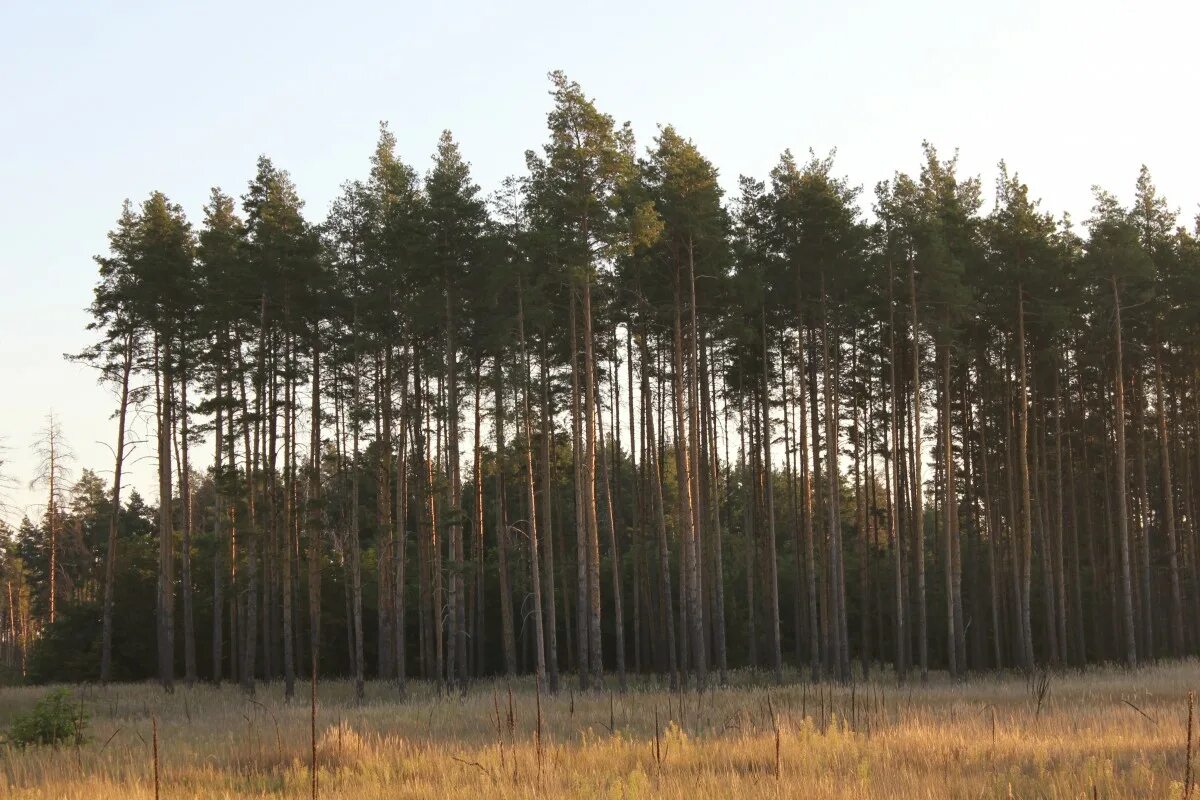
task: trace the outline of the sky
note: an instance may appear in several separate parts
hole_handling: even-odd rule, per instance
[[[37,462],[32,446],[53,410],[75,455],[75,472],[88,466],[110,479],[114,396],[89,369],[63,360],[89,343],[87,312],[97,265],[123,201],[162,190],[197,222],[213,185],[240,197],[261,153],[292,174],[313,222],[322,219],[342,181],[365,176],[381,119],[389,122],[402,157],[424,173],[442,129],[452,130],[485,191],[523,169],[525,151],[544,143],[550,69],[562,69],[618,121],[631,121],[643,147],[665,123],[693,139],[733,191],[739,173],[763,178],[784,149],[822,154],[837,148],[836,169],[866,191],[896,171],[917,172],[923,139],[959,156],[962,173],[981,176],[988,197],[1001,158],[1025,180],[1046,209],[1086,220],[1094,184],[1129,199],[1140,164],[1150,165],[1159,188],[1190,225],[1200,200],[1195,47],[1200,5],[1187,2],[905,0],[730,2],[388,2],[25,2],[0,0],[0,448],[9,522],[41,512],[29,483]],[[131,483],[153,499],[153,467],[148,443],[135,452]]]

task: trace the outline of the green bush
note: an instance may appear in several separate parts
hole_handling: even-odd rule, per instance
[[[88,719],[87,715],[81,705],[73,705],[67,689],[56,689],[40,699],[29,713],[15,717],[8,735],[9,742],[21,747],[32,745],[58,745],[72,738],[76,744],[82,743]]]

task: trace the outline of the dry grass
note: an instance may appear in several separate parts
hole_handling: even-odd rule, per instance
[[[369,685],[367,703],[355,705],[349,683],[324,683],[317,717],[321,798],[660,798],[787,797],[822,798],[1182,798],[1187,744],[1187,692],[1200,684],[1200,663],[1187,660],[1131,673],[1115,669],[1052,675],[1040,708],[1036,683],[1017,676],[979,678],[953,683],[938,675],[926,686],[899,687],[887,681],[849,687],[755,684],[750,675],[737,675],[737,686],[679,696],[648,685],[624,695],[562,691],[557,697],[542,696],[542,746],[536,746],[536,697],[530,680],[514,683],[510,729],[508,689],[503,682],[475,684],[466,695],[438,696],[431,686],[414,685],[403,703],[385,683]],[[0,747],[0,797],[133,800],[154,797],[151,728],[157,717],[163,798],[310,797],[308,686],[290,706],[282,702],[280,685],[261,688],[253,703],[234,688],[197,687],[167,696],[150,684],[78,690],[92,717],[89,741],[79,747],[16,750]],[[44,688],[0,689],[0,727],[35,703]]]

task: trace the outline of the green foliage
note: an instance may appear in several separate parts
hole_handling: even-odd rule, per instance
[[[56,746],[72,739],[77,745],[83,742],[89,716],[81,703],[74,703],[68,690],[61,688],[52,691],[39,700],[31,711],[15,718],[8,732],[8,742],[21,747],[44,745]]]
[[[141,680],[152,676],[155,662],[154,626],[147,624],[148,615],[154,606],[156,555],[154,540],[141,536],[123,536],[119,543],[120,560],[115,576],[117,588],[114,603],[113,659],[113,680]],[[45,627],[30,651],[26,681],[33,683],[98,681],[101,646],[101,604],[97,601],[60,603],[57,622]]]

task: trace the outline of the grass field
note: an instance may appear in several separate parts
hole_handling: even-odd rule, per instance
[[[404,703],[386,683],[369,684],[365,704],[355,704],[347,682],[321,684],[316,720],[319,797],[370,800],[377,798],[821,798],[1183,798],[1188,748],[1188,691],[1200,686],[1200,662],[1187,660],[1131,672],[1116,669],[1055,673],[1041,679],[990,676],[952,683],[941,675],[903,687],[885,679],[850,687],[796,684],[777,687],[738,673],[733,686],[675,695],[647,683],[624,694],[561,692],[557,697],[538,696],[531,680],[500,682],[475,683],[466,694],[438,695],[432,686],[413,684]],[[262,686],[252,701],[233,687],[198,686],[166,695],[153,685],[78,688],[74,695],[91,716],[85,743],[54,748],[0,748],[0,797],[95,800],[135,800],[155,797],[153,730],[156,721],[161,798],[311,797],[309,686],[304,683],[292,705],[283,703],[281,685]],[[31,707],[47,688],[0,688],[0,727]]]

